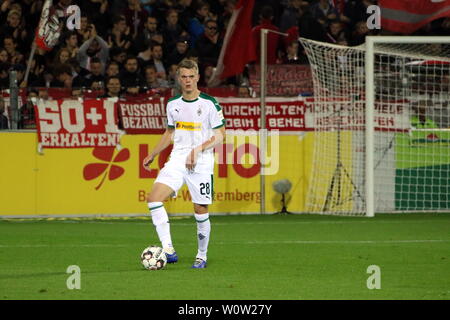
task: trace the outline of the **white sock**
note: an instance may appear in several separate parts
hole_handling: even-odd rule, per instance
[[[198,252],[196,258],[200,258],[204,260],[205,262],[207,259],[207,252],[209,240],[210,236],[211,226],[209,218],[209,213],[204,213],[206,214],[196,214],[194,215],[197,222],[197,228],[198,248]]]
[[[173,247],[171,238],[170,229],[170,225],[168,215],[164,207],[162,202],[149,202],[148,205],[151,215],[153,223],[155,227],[163,248],[169,248]]]

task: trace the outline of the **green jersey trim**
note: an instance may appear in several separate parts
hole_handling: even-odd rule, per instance
[[[168,102],[169,102],[179,99],[181,97],[182,97],[180,93],[179,95],[177,95],[171,98],[169,98]]]
[[[214,105],[218,113],[219,112],[222,110],[222,109],[220,105],[217,100],[213,97],[205,93],[201,92],[200,95],[201,98],[211,101]],[[221,128],[219,127],[225,126],[226,122],[224,118],[222,122],[222,123],[223,124],[212,128],[214,129]]]
[[[223,120],[221,125],[211,128],[213,129],[217,129],[222,127],[226,124],[224,124],[224,120]]]
[[[200,93],[200,97],[204,99],[209,100],[212,102],[213,102],[214,106],[215,106],[217,111],[218,111],[222,110],[217,100],[213,97],[206,94],[202,92]]]
[[[191,100],[189,100],[182,98],[181,97],[182,101],[183,101],[187,103],[192,103],[197,101],[198,99],[198,98]]]

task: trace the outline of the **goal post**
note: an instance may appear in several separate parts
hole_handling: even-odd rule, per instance
[[[312,68],[314,87],[314,103],[312,110],[315,132],[311,179],[306,198],[306,212],[332,214],[374,216],[375,212],[399,212],[450,211],[450,163],[449,100],[450,84],[450,37],[375,36],[366,38],[366,44],[356,47],[347,47],[300,38]]]

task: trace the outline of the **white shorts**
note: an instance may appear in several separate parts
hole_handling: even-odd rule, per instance
[[[213,193],[213,175],[206,173],[188,173],[184,165],[174,163],[169,161],[165,165],[161,170],[156,179],[155,182],[161,183],[169,186],[175,193],[174,197],[176,197],[178,190],[186,183],[192,199],[192,203],[208,205],[212,203]]]

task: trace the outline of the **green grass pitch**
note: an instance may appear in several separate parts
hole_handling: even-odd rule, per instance
[[[248,300],[356,299],[450,299],[450,214],[413,214],[395,215],[379,214],[375,218],[292,215],[211,216],[212,229],[207,269],[195,270],[190,268],[197,250],[196,227],[193,217],[171,217],[172,236],[180,261],[159,271],[147,271],[140,266],[139,255],[148,244],[159,244],[150,218],[111,219],[0,220],[0,299],[142,299],[175,300]],[[65,272],[70,265],[79,265],[81,289],[68,290],[66,283],[71,274]],[[374,275],[367,268],[373,264],[380,268],[380,289],[367,289],[368,278]]]

